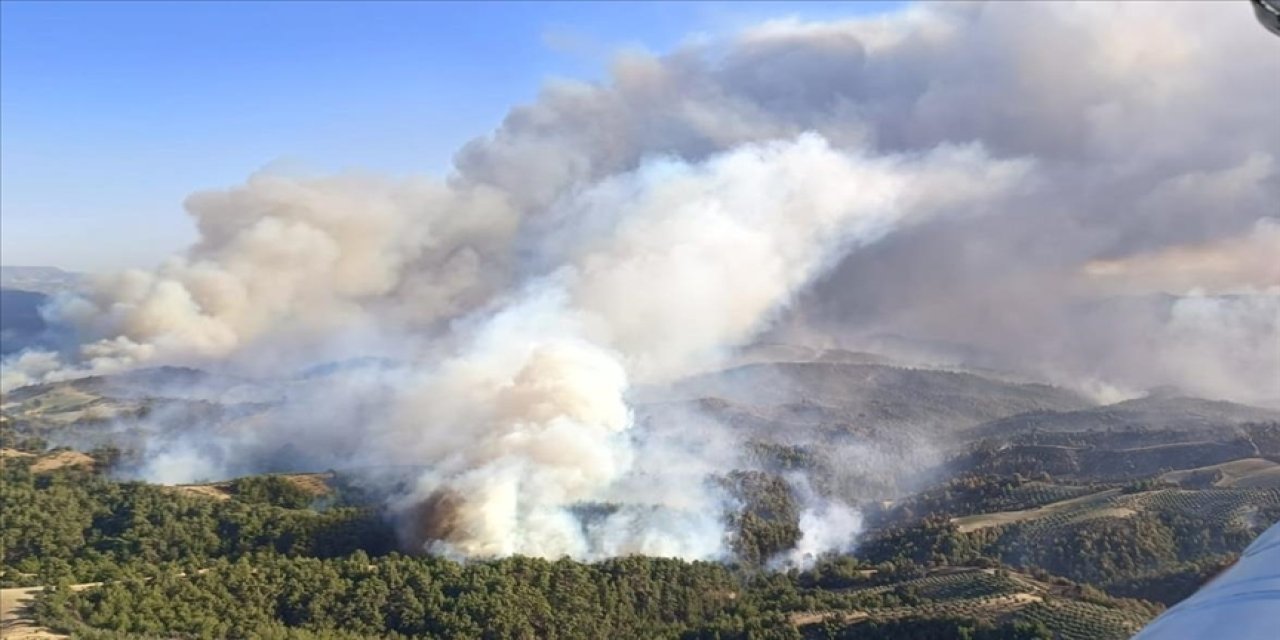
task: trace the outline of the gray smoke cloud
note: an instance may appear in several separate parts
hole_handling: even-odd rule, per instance
[[[1167,6],[1032,3],[1014,6],[968,5],[925,8],[931,27],[904,28],[905,20],[879,22],[880,44],[863,36],[860,74],[869,80],[843,96],[861,113],[870,113],[879,149],[919,149],[957,139],[979,139],[995,154],[1035,157],[1038,179],[1032,188],[981,218],[941,219],[906,231],[850,257],[806,294],[793,321],[794,336],[840,334],[847,345],[877,345],[885,334],[907,335],[918,341],[964,345],[984,365],[1036,371],[1060,382],[1127,394],[1170,383],[1189,393],[1252,402],[1280,400],[1280,277],[1275,268],[1280,247],[1275,225],[1280,218],[1280,136],[1274,128],[1277,89],[1256,78],[1280,71],[1278,44],[1235,7],[1214,3],[1179,3]],[[773,30],[794,40],[839,39],[866,27],[787,24]]]
[[[533,104],[515,108],[492,134],[463,147],[447,180],[255,175],[239,188],[193,195],[186,204],[201,234],[197,244],[157,269],[103,277],[88,296],[61,299],[50,314],[79,328],[87,341],[74,359],[30,351],[4,363],[3,388],[148,364],[185,363],[270,376],[353,357],[387,357],[396,366],[340,372],[318,384],[289,386],[286,403],[250,433],[211,435],[197,447],[232,459],[288,443],[300,460],[414,467],[416,482],[394,503],[417,546],[462,558],[519,554],[592,558],[635,552],[705,559],[723,554],[722,495],[699,479],[734,462],[732,437],[709,424],[698,432],[723,445],[689,453],[679,437],[637,427],[632,397],[637,386],[667,384],[716,366],[729,352],[766,334],[870,344],[893,332],[925,345],[942,341],[974,346],[987,363],[1029,369],[1076,386],[1125,390],[1174,382],[1193,392],[1254,401],[1280,398],[1280,281],[1275,270],[1280,134],[1274,126],[1275,89],[1259,79],[1280,76],[1280,53],[1244,7],[1188,3],[942,3],[875,18],[823,23],[779,21],[659,56],[622,55],[605,83],[551,83]],[[792,561],[847,544],[858,515],[842,504],[813,503],[805,511],[806,540]],[[200,468],[193,446],[164,451],[156,464]],[[610,512],[585,519],[575,510],[590,504],[613,504]]]

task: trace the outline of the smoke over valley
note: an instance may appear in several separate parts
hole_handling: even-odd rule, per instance
[[[828,22],[774,21],[658,54],[622,53],[600,83],[550,82],[535,102],[512,109],[496,129],[459,149],[448,177],[300,176],[264,170],[235,187],[192,194],[184,204],[199,232],[198,242],[154,269],[94,276],[75,292],[56,293],[41,313],[64,332],[57,345],[7,355],[1,379],[7,402],[21,402],[35,385],[123,374],[171,402],[130,417],[143,436],[135,476],[173,484],[266,471],[346,469],[376,486],[407,550],[470,559],[521,555],[592,560],[632,554],[718,560],[733,556],[733,514],[765,471],[783,479],[796,501],[799,543],[767,560],[781,567],[854,546],[865,502],[893,497],[947,457],[947,434],[1033,411],[1063,414],[1166,394],[1280,407],[1280,145],[1274,86],[1260,79],[1280,77],[1280,55],[1244,12],[1191,3],[947,3],[915,5],[885,16]],[[147,377],[157,366],[201,370],[167,384]]]

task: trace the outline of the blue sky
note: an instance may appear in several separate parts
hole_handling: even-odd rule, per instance
[[[766,19],[791,16],[823,20],[894,9],[896,2],[836,3],[436,3],[240,2],[202,3],[12,2],[0,2],[0,263],[52,265],[83,271],[152,265],[190,241],[194,232],[180,205],[191,191],[234,185],[256,170],[273,163],[313,172],[359,169],[398,174],[447,173],[453,151],[471,138],[491,132],[511,106],[532,100],[543,81],[553,77],[602,78],[611,56],[622,49],[669,50],[687,38],[724,34]]]

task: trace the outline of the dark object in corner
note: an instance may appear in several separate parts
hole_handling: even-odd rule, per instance
[[[1257,18],[1267,30],[1280,37],[1280,0],[1251,0]]]

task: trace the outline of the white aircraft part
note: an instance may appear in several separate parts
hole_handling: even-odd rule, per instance
[[[1234,565],[1191,596],[1160,615],[1131,640],[1201,640],[1218,638],[1224,640],[1280,640],[1280,524],[1275,524],[1259,536],[1245,551]]]

